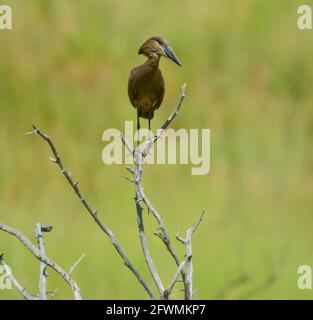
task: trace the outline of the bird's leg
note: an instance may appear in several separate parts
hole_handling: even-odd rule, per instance
[[[137,132],[138,134],[137,139],[138,137],[137,143],[137,147],[139,146],[140,134],[139,135],[140,127],[140,123],[139,114],[139,110],[137,107]]]
[[[139,113],[139,109],[137,109],[137,130],[140,130],[140,124]]]
[[[147,154],[151,155],[150,150],[153,144],[153,132],[151,132],[151,119],[148,119],[148,138],[146,144],[147,142],[147,147],[148,153],[147,151],[146,156]],[[149,214],[149,209],[148,212]]]
[[[151,119],[148,119],[148,125],[149,135],[148,140],[150,143],[151,137],[152,139],[151,134]]]

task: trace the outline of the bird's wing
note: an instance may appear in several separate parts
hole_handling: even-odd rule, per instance
[[[129,77],[128,82],[128,94],[131,104],[135,107],[136,107],[135,104],[137,93],[136,87],[135,84],[133,70],[132,70]]]
[[[156,109],[158,109],[162,103],[164,97],[165,87],[164,80],[162,75],[160,71],[160,79],[158,88],[156,90],[157,101],[156,105]]]

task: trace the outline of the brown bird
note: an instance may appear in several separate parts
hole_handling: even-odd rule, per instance
[[[162,103],[165,89],[164,80],[160,69],[159,68],[159,61],[162,55],[174,61],[177,65],[181,66],[181,62],[177,57],[168,42],[160,36],[155,36],[148,39],[139,49],[138,54],[143,54],[148,58],[146,62],[141,65],[136,67],[131,71],[128,82],[128,95],[131,103],[137,110],[137,129],[140,130],[140,117],[148,120],[148,127],[150,131],[150,122],[154,115],[154,111],[159,108]]]

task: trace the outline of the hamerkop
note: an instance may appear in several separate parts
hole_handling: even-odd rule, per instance
[[[148,39],[139,49],[138,54],[143,54],[148,58],[145,63],[133,69],[130,74],[128,82],[128,93],[131,104],[137,109],[137,129],[140,130],[140,117],[148,120],[148,126],[150,131],[150,122],[154,115],[154,111],[159,108],[162,103],[165,89],[164,80],[160,69],[159,68],[159,61],[162,55],[174,61],[177,65],[181,66],[181,63],[171,47],[167,41],[161,37],[155,36]]]

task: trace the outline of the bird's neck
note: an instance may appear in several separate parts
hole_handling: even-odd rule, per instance
[[[144,65],[147,71],[154,71],[158,70],[159,66],[159,64],[160,56],[156,54],[152,54],[148,55],[148,60],[144,63]]]

